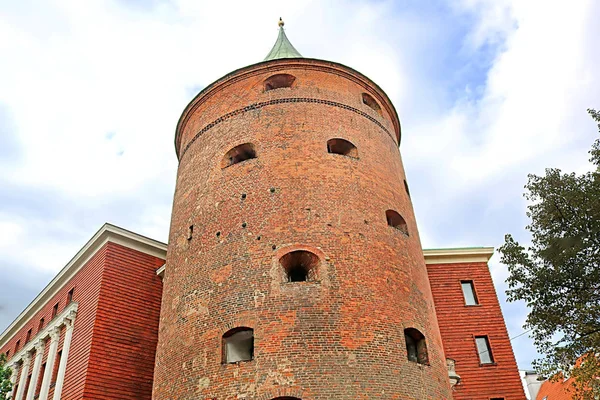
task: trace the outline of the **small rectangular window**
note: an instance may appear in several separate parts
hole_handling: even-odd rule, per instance
[[[489,341],[487,336],[477,336],[475,338],[477,350],[481,364],[490,364],[494,363]]]
[[[59,306],[59,303],[56,303],[53,308],[52,313],[52,318],[53,318],[57,315]]]
[[[27,332],[26,336],[25,343],[27,343],[31,340],[32,330],[33,329],[29,329]]]
[[[15,347],[15,353],[17,352],[20,346],[20,340],[17,340]]]
[[[68,293],[67,298],[67,304],[71,303],[73,301],[74,289],[73,287]]]
[[[44,318],[41,318],[39,323],[38,332],[42,330],[44,326],[45,321]]]
[[[479,304],[475,293],[473,281],[461,281],[461,285],[465,301],[465,305],[477,305]]]
[[[6,352],[6,358],[9,359],[10,357],[10,350],[9,348]]]

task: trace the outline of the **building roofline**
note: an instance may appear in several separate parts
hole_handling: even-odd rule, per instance
[[[15,334],[19,332],[26,323],[45,306],[48,301],[67,283],[72,279],[75,275],[96,253],[101,248],[108,242],[115,243],[162,259],[166,259],[167,244],[161,242],[116,226],[106,222],[93,236],[59,272],[33,300],[0,335],[0,347],[3,347]]]
[[[337,68],[341,70],[345,70],[348,74],[353,75],[372,86],[379,95],[392,120],[392,124],[394,127],[394,134],[399,147],[401,140],[401,127],[398,113],[393,103],[387,94],[381,87],[368,77],[360,72],[348,66],[337,62],[314,58],[306,57],[298,58],[281,58],[269,60],[265,60],[239,68],[228,73],[217,79],[203,88],[200,92],[193,97],[184,109],[177,122],[175,133],[174,144],[177,157],[179,161],[180,155],[180,133],[183,123],[198,101],[203,97],[210,94],[216,88],[221,84],[236,76],[239,76],[250,71],[263,69],[273,65],[289,63],[293,64],[302,63],[310,64],[315,63],[320,64],[325,67],[329,67],[333,69]]]
[[[494,247],[466,247],[464,248],[452,248],[430,249],[423,249],[423,253],[425,258],[426,264],[443,264],[458,263],[481,262],[487,263],[494,253]]]

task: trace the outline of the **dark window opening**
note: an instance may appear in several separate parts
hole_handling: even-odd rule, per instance
[[[292,86],[296,78],[294,76],[287,74],[278,74],[272,76],[265,80],[264,87],[265,91],[282,88],[288,88]]]
[[[11,358],[10,357],[10,349],[8,349],[5,354],[7,359]]]
[[[46,368],[46,363],[43,363],[39,372],[38,379],[36,383],[36,387],[35,394],[34,398],[40,397],[39,396]]]
[[[404,330],[404,332],[407,351],[407,357],[409,361],[421,364],[427,365],[429,364],[428,357],[428,353],[427,349],[426,342],[424,335],[416,329],[412,328],[408,328]]]
[[[245,143],[237,146],[227,152],[223,159],[221,163],[221,168],[226,168],[235,164],[248,160],[253,159],[257,157],[255,149],[253,144],[249,143]]]
[[[26,336],[25,343],[27,343],[31,340],[32,330],[33,329],[29,329],[27,332]]]
[[[58,374],[58,370],[60,365],[60,363],[62,356],[62,351],[59,351],[55,360],[54,366],[52,374],[50,386],[52,387],[55,386]]]
[[[53,307],[52,314],[52,318],[54,318],[58,313],[59,303],[56,303]]]
[[[188,229],[188,231],[187,240],[191,240],[193,236],[193,232],[194,226],[192,225],[190,225]]]
[[[20,346],[20,340],[17,340],[15,347],[15,353],[17,352]]]
[[[318,256],[308,251],[298,250],[286,254],[280,258],[280,262],[285,272],[286,282],[295,282],[314,281],[316,277],[316,270],[320,261]]]
[[[338,138],[334,138],[327,141],[327,147],[328,153],[338,154],[354,158],[358,158],[358,151],[356,147],[350,142],[344,139]]]
[[[377,102],[372,96],[366,93],[362,93],[362,99],[363,103],[371,108],[381,115],[382,113],[380,105]]]
[[[477,350],[481,364],[493,364],[494,362],[490,346],[489,340],[487,336],[477,336],[475,338]]]
[[[252,328],[244,327],[238,327],[230,330],[224,334],[222,339],[223,355],[223,363],[235,363],[243,361],[249,361],[253,360],[254,354],[254,337]]]
[[[67,304],[71,303],[73,301],[74,289],[73,287],[68,293],[67,298]]]
[[[403,233],[408,236],[409,234],[407,224],[403,217],[397,212],[393,210],[387,210],[386,213],[387,224],[392,227],[399,230]]]
[[[404,184],[405,190],[408,196],[410,197],[410,193],[408,185],[406,180],[404,180]]]
[[[38,332],[39,332],[43,329],[45,321],[44,318],[41,318],[39,324],[38,328]]]
[[[301,399],[294,397],[284,396],[286,397],[280,397],[274,398],[271,400],[301,400]]]
[[[464,297],[465,303],[465,305],[479,305],[478,300],[475,293],[473,281],[461,281],[461,285]]]

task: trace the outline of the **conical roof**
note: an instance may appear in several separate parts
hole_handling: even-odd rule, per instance
[[[278,37],[273,47],[264,60],[265,61],[276,59],[287,58],[301,58],[302,56],[294,47],[290,42],[285,33],[284,28],[283,30],[284,23],[280,17],[279,24],[279,32]]]

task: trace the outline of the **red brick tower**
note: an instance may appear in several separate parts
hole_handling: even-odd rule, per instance
[[[175,144],[179,162],[165,275],[153,395],[156,399],[451,399],[446,366],[423,254],[399,151],[400,127],[397,114],[387,95],[371,80],[351,68],[333,62],[304,58],[290,45],[281,26],[277,42],[265,61],[234,71],[206,87],[185,109],[177,125]]]

